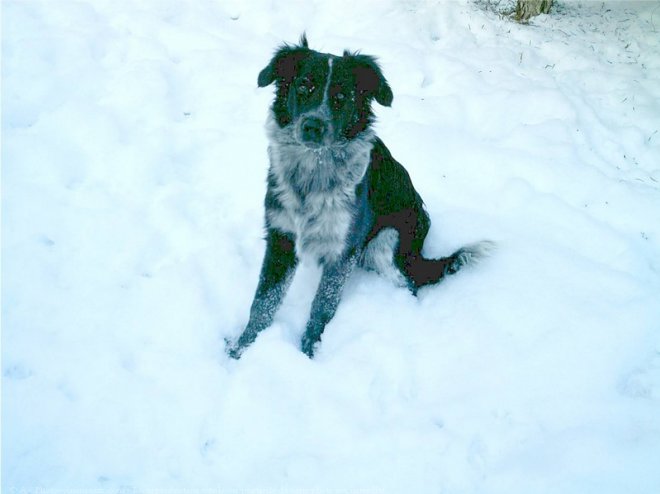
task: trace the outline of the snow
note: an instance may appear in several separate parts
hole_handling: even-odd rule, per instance
[[[49,492],[42,489],[148,493],[156,490],[233,492],[542,493],[660,493],[660,10],[657,3],[562,2],[553,13],[520,26],[472,3],[390,0],[380,2],[92,1],[6,0],[2,10],[2,492]],[[436,257],[481,239],[494,239],[500,247],[488,260],[414,296],[369,272],[355,274],[312,362],[297,349],[320,273],[315,266],[302,265],[275,322],[236,363],[224,355],[224,338],[237,336],[245,325],[263,254],[262,208],[267,162],[264,125],[273,90],[256,88],[256,78],[279,42],[296,40],[305,29],[313,48],[337,53],[348,47],[378,56],[395,96],[392,108],[377,108],[379,134],[410,173],[434,220],[425,250]]]

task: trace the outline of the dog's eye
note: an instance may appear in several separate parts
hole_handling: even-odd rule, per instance
[[[333,104],[334,108],[339,109],[345,104],[346,98],[347,98],[345,94],[341,92],[337,92],[333,97]]]
[[[303,95],[307,95],[311,94],[314,90],[315,86],[309,82],[306,81],[298,85],[297,90],[298,94]]]

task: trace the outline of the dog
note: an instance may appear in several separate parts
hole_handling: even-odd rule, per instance
[[[276,93],[266,124],[270,165],[265,200],[266,250],[247,326],[237,341],[227,343],[228,356],[238,359],[260,332],[269,326],[286,293],[300,259],[309,259],[322,265],[322,274],[301,344],[302,351],[311,358],[326,326],[334,316],[346,281],[357,266],[376,271],[416,294],[420,288],[437,282],[485,256],[495,244],[484,241],[463,247],[447,257],[429,260],[422,255],[423,244],[430,227],[430,219],[406,169],[393,158],[386,146],[374,133],[372,101],[388,108],[393,102],[393,93],[375,57],[347,51],[341,56],[311,50],[304,34],[297,45],[282,44],[258,77],[258,87],[265,87],[275,83]]]

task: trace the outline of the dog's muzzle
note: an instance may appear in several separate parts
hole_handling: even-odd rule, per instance
[[[300,135],[302,142],[310,147],[321,147],[325,142],[329,131],[327,123],[323,120],[317,117],[312,117],[310,116],[303,119],[300,125]]]

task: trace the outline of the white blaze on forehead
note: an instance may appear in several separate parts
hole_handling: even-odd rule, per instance
[[[329,57],[328,62],[329,70],[327,79],[326,84],[324,89],[324,93],[323,104],[327,104],[328,100],[328,94],[332,75],[333,59]]]

